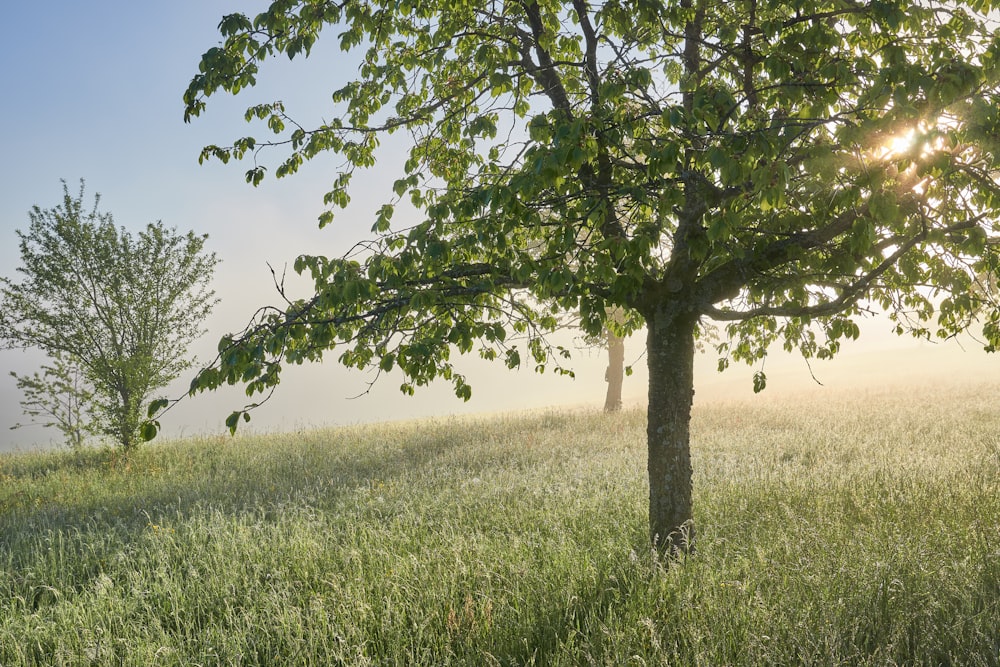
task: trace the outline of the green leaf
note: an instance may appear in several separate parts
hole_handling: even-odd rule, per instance
[[[763,391],[766,387],[766,374],[762,371],[756,371],[753,376],[753,390],[755,394]]]
[[[245,176],[246,182],[251,184],[256,187],[258,186],[263,179],[266,171],[266,168],[262,166],[256,166],[246,172]]]
[[[241,415],[245,415],[245,413],[241,411],[234,411],[225,419],[225,424],[231,435],[235,435]]]
[[[869,199],[869,209],[876,220],[880,223],[891,224],[899,220],[900,216],[899,205],[894,193],[882,191],[874,193]]]
[[[169,404],[169,399],[156,399],[149,404],[147,411],[147,417],[151,419],[155,415]]]
[[[147,442],[152,441],[156,436],[160,428],[160,425],[158,421],[146,421],[142,423],[140,430],[140,434],[142,441]]]
[[[388,353],[382,357],[379,363],[380,370],[387,372],[392,370],[394,366],[395,362],[395,355]]]

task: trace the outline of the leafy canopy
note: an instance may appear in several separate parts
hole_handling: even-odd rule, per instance
[[[159,222],[149,224],[136,236],[115,225],[112,215],[98,210],[99,196],[89,211],[85,206],[83,182],[78,195],[72,196],[64,182],[62,204],[46,210],[36,206],[29,212],[29,230],[19,232],[21,282],[0,277],[0,341],[8,348],[38,348],[52,358],[77,370],[83,383],[75,397],[85,399],[100,431],[128,450],[138,444],[144,416],[143,403],[192,364],[185,356],[186,345],[202,333],[201,324],[217,300],[208,286],[218,259],[204,250],[205,236],[180,234]],[[40,382],[50,382],[49,393],[62,394],[68,373],[61,371],[34,378]],[[44,385],[35,386],[35,395],[46,391]]]
[[[813,357],[834,355],[841,340],[859,335],[854,317],[875,306],[889,311],[903,333],[953,335],[982,314],[987,346],[1000,343],[1000,314],[989,290],[975,288],[980,277],[997,271],[1000,40],[994,2],[938,3],[897,0],[735,1],[521,0],[483,3],[452,0],[276,0],[257,17],[229,14],[218,25],[225,42],[207,51],[184,97],[188,122],[204,110],[208,96],[253,87],[268,58],[307,56],[325,29],[361,61],[355,75],[333,68],[342,77],[319,124],[302,123],[280,102],[252,105],[245,120],[267,125],[264,134],[204,148],[202,159],[254,158],[246,180],[257,185],[265,175],[264,155],[282,154],[274,175],[287,177],[315,156],[332,151],[345,161],[326,194],[321,227],[349,204],[352,175],[375,165],[380,138],[398,131],[409,134],[409,147],[391,194],[372,220],[374,239],[341,258],[302,255],[294,268],[313,277],[316,294],[282,309],[263,309],[245,331],[221,341],[219,360],[195,379],[193,390],[244,382],[250,395],[276,385],[282,364],[316,359],[335,346],[348,367],[402,368],[405,392],[442,375],[467,399],[471,389],[452,366],[451,353],[473,351],[515,367],[529,359],[541,369],[554,359],[543,335],[558,324],[557,311],[581,312],[584,329],[597,335],[611,306],[625,307],[631,329],[669,313],[726,323],[720,363],[759,360],[774,341]],[[393,212],[406,201],[420,212],[416,223],[393,227]]]

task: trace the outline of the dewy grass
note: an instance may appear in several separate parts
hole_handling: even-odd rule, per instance
[[[917,392],[832,396],[824,404],[761,399],[696,408],[693,425],[699,551],[666,569],[653,562],[646,547],[644,414],[555,413],[370,426],[282,435],[195,439],[149,446],[124,463],[98,451],[0,457],[0,665],[887,665],[999,665],[1000,659],[1000,416],[992,408],[1000,385]]]

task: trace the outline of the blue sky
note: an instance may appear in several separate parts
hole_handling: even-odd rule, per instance
[[[306,122],[324,117],[330,93],[354,70],[349,59],[335,50],[337,39],[321,38],[308,61],[274,61],[263,71],[259,85],[234,99],[223,95],[211,98],[206,115],[184,125],[182,96],[203,52],[220,41],[216,27],[222,15],[238,10],[252,15],[268,3],[230,0],[176,0],[172,2],[33,0],[4,7],[5,37],[0,42],[0,127],[4,128],[0,169],[0,275],[14,276],[18,260],[15,229],[27,227],[27,211],[36,204],[46,209],[58,203],[64,178],[73,186],[84,177],[90,193],[101,192],[103,209],[112,212],[118,224],[137,230],[152,220],[210,235],[210,247],[222,260],[214,286],[222,301],[206,325],[210,332],[192,346],[192,352],[207,360],[221,334],[240,329],[258,305],[276,301],[267,263],[280,270],[300,253],[338,255],[369,233],[372,210],[397,174],[391,169],[393,145],[385,146],[386,163],[355,184],[352,209],[324,231],[316,229],[323,193],[335,175],[335,160],[317,160],[287,180],[268,179],[256,190],[243,182],[244,165],[197,164],[200,148],[207,143],[225,144],[249,132],[241,119],[246,105],[280,99]],[[366,389],[365,374],[347,371],[332,362],[289,371],[274,400],[254,414],[253,426],[264,431],[471,411],[479,412],[564,404],[602,405],[604,362],[598,353],[578,353],[577,380],[514,373],[472,360],[466,366],[474,401],[465,405],[453,398],[447,385],[434,386],[409,399],[398,394],[399,377],[387,377],[365,398],[346,400]],[[913,367],[915,343],[887,341],[884,323],[867,327],[874,342],[849,347],[837,372],[815,367],[829,384],[876,383]],[[19,396],[7,371],[32,372],[42,359],[36,354],[0,350],[0,449],[49,442],[57,434],[35,428],[9,431],[20,418]],[[163,420],[167,435],[222,432],[225,415],[245,402],[235,389],[187,401]],[[738,369],[723,380],[713,375],[714,355],[699,358],[699,401],[720,387],[733,396],[750,397],[749,369]],[[778,357],[767,367],[772,378],[785,371],[788,387],[813,386],[803,363]],[[998,361],[966,353],[961,362],[938,362],[942,373],[953,375],[966,366],[995,374]],[[636,375],[626,380],[626,401],[639,402],[646,391],[641,360]],[[628,360],[639,358],[643,342],[640,335],[628,343]],[[183,377],[166,393],[180,395],[189,379]],[[896,367],[876,364],[896,354]],[[944,359],[939,347],[922,353]],[[780,392],[782,384],[771,379],[772,392]]]

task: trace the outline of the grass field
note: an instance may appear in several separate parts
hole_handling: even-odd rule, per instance
[[[646,548],[644,415],[559,412],[373,426],[279,435],[196,439],[149,445],[125,465],[104,451],[0,456],[0,666],[40,665],[999,665],[1000,653],[1000,384],[878,393],[832,394],[822,403],[762,399],[697,407],[692,425],[699,551],[665,570],[654,563]]]

